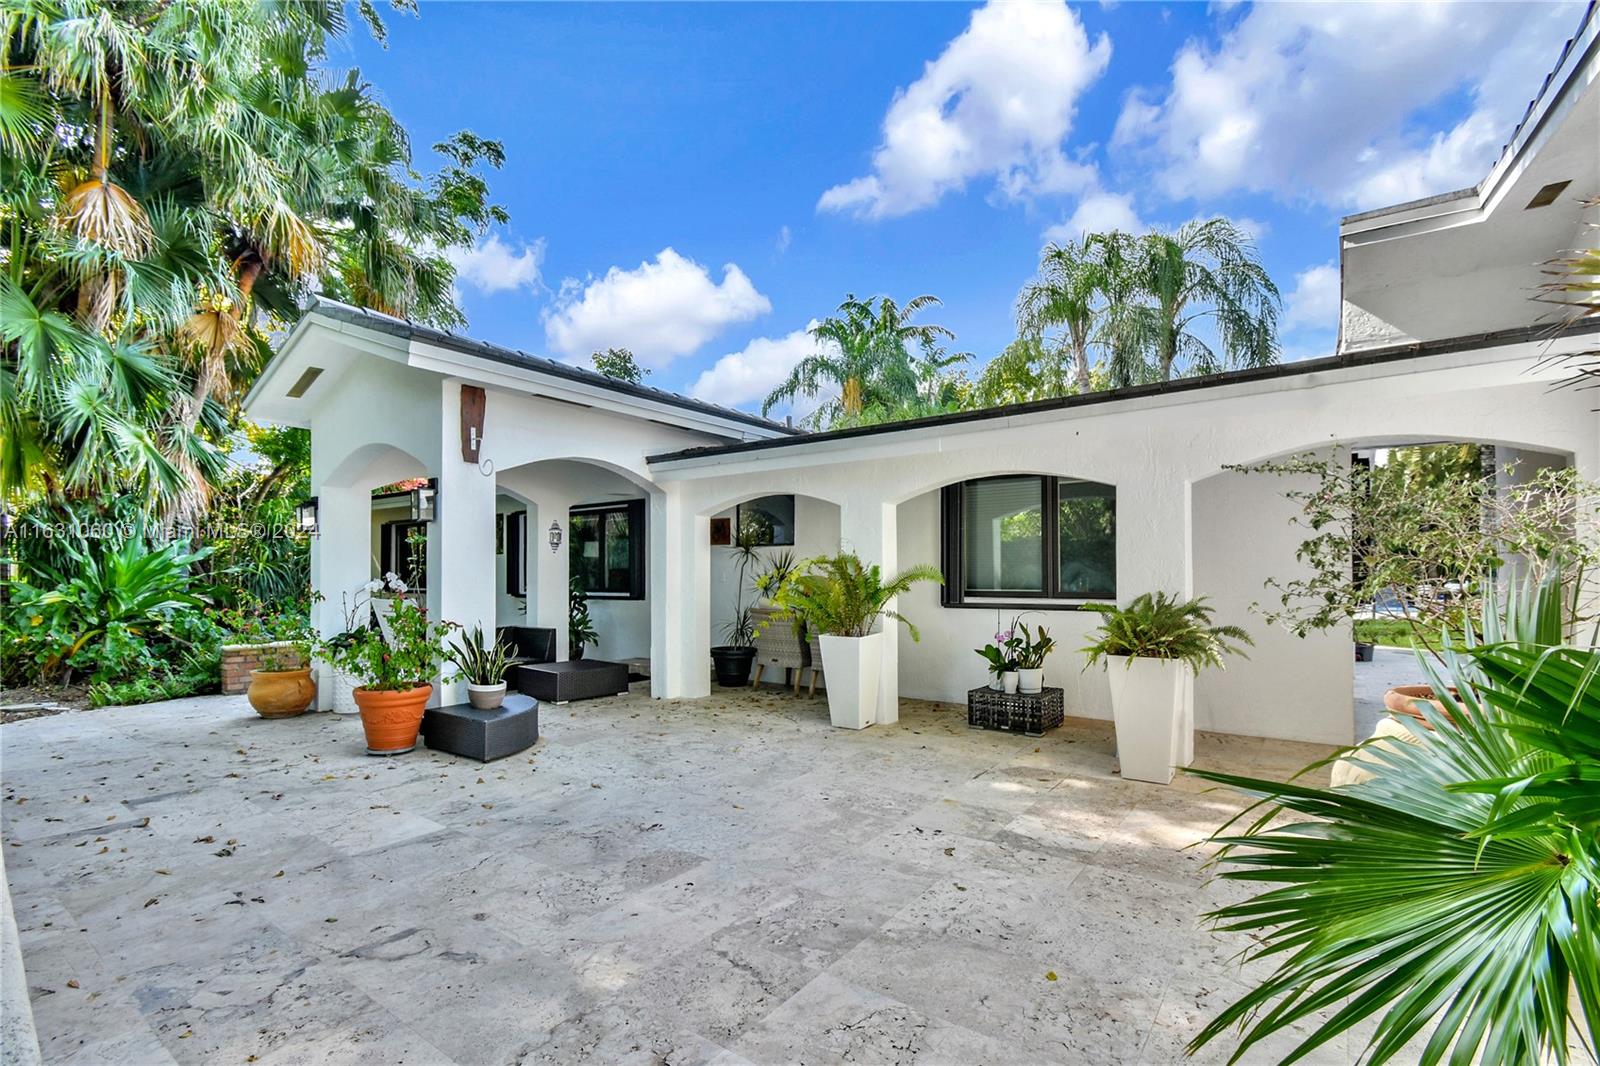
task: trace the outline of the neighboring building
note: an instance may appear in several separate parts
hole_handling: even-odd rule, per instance
[[[1499,459],[1572,466],[1600,478],[1600,426],[1592,393],[1551,388],[1567,372],[1548,357],[1600,344],[1600,320],[1556,334],[1557,309],[1531,300],[1544,260],[1595,238],[1584,228],[1579,201],[1600,194],[1600,60],[1593,9],[1484,183],[1474,189],[1345,219],[1340,228],[1344,304],[1339,351],[1325,359],[862,429],[802,435],[774,422],[323,300],[310,308],[247,398],[251,418],[309,427],[320,519],[311,564],[323,632],[340,628],[339,601],[392,557],[411,513],[371,491],[416,476],[434,479],[436,518],[426,524],[427,600],[435,615],[463,623],[552,626],[565,656],[568,584],[575,568],[588,589],[604,659],[649,658],[653,696],[702,697],[710,689],[709,650],[732,614],[733,579],[728,550],[712,545],[712,530],[753,522],[802,558],[844,546],[891,569],[921,562],[943,567],[946,587],[921,586],[899,604],[924,634],[887,643],[883,704],[892,720],[899,696],[957,701],[985,676],[976,649],[1016,610],[1036,611],[1059,638],[1048,679],[1066,688],[1070,714],[1109,717],[1105,678],[1077,652],[1096,620],[1080,604],[1160,589],[1210,597],[1223,618],[1249,626],[1258,643],[1250,659],[1200,677],[1193,696],[1197,726],[1240,734],[1332,742],[1352,741],[1351,648],[1347,633],[1296,639],[1248,616],[1268,577],[1294,577],[1299,539],[1280,480],[1225,468],[1317,449],[1341,451],[1444,440],[1494,444]]]

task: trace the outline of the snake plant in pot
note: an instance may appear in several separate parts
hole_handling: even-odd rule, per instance
[[[1101,613],[1104,619],[1091,644],[1084,648],[1090,665],[1106,660],[1121,773],[1125,778],[1169,785],[1175,768],[1187,766],[1193,759],[1192,679],[1199,670],[1223,666],[1225,654],[1243,654],[1241,645],[1253,644],[1247,633],[1237,626],[1213,624],[1213,610],[1202,597],[1186,601],[1162,592],[1142,594],[1124,608],[1108,604],[1089,604],[1088,609]]]
[[[886,580],[877,564],[867,565],[852,553],[810,559],[776,585],[769,594],[779,616],[803,624],[808,631],[818,633],[828,683],[827,690],[832,725],[860,730],[880,719],[879,699],[884,643],[890,635],[877,628],[881,617],[905,624],[914,641],[920,638],[914,623],[889,608],[889,603],[919,581],[942,581],[942,573],[933,566],[914,566]]]
[[[475,625],[470,632],[462,632],[446,651],[447,660],[457,667],[462,678],[467,682],[469,704],[479,710],[494,710],[501,706],[507,691],[505,675],[510,665],[512,650],[506,643],[498,639],[491,644],[486,639],[481,625]]]

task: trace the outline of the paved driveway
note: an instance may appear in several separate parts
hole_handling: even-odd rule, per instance
[[[1243,943],[1203,931],[1195,915],[1238,890],[1204,880],[1201,850],[1183,850],[1232,813],[1229,797],[1125,782],[1115,775],[1109,726],[1076,720],[1040,740],[969,731],[958,708],[908,702],[900,725],[853,733],[829,728],[823,702],[764,692],[691,703],[656,703],[640,694],[547,709],[535,751],[486,766],[424,751],[390,761],[364,757],[358,721],[321,714],[272,723],[255,718],[242,698],[213,697],[19,722],[2,729],[5,851],[41,1044],[48,1062],[468,1062],[1175,1062],[1197,1026],[1244,988],[1231,957]],[[1202,735],[1201,762],[1280,777],[1325,752],[1321,747]],[[1348,1061],[1343,1043],[1313,1061]]]

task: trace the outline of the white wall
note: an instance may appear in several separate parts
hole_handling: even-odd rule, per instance
[[[1353,636],[1348,626],[1297,638],[1281,627],[1269,625],[1250,609],[1253,603],[1277,604],[1276,596],[1263,585],[1270,577],[1284,582],[1308,575],[1309,569],[1295,560],[1296,548],[1313,533],[1291,521],[1301,510],[1284,493],[1313,486],[1314,477],[1223,472],[1193,486],[1194,594],[1207,597],[1219,623],[1243,626],[1255,642],[1246,659],[1230,658],[1225,669],[1203,671],[1195,681],[1196,728],[1237,734],[1283,737],[1336,744],[1353,743]]]

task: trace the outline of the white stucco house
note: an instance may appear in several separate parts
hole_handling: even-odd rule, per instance
[[[1351,646],[1346,633],[1294,639],[1248,614],[1267,578],[1293,576],[1298,539],[1281,481],[1224,468],[1302,452],[1456,440],[1495,445],[1497,460],[1569,465],[1600,478],[1600,424],[1593,393],[1552,388],[1566,372],[1548,357],[1600,345],[1600,320],[1555,333],[1556,309],[1532,300],[1543,260],[1588,241],[1580,200],[1600,194],[1600,55],[1593,16],[1571,44],[1488,175],[1474,188],[1347,217],[1339,226],[1343,306],[1338,350],[1328,356],[1278,366],[840,432],[804,434],[740,411],[615,381],[569,365],[323,300],[309,309],[260,378],[245,404],[250,418],[310,428],[318,525],[311,562],[323,631],[338,630],[340,597],[389,563],[410,516],[408,500],[372,492],[407,478],[433,479],[435,515],[426,525],[426,597],[435,614],[460,624],[552,626],[564,658],[572,537],[591,545],[585,575],[602,658],[648,660],[652,696],[703,697],[710,689],[709,649],[733,611],[729,550],[713,544],[713,521],[763,512],[799,557],[846,547],[890,569],[925,562],[944,568],[946,586],[921,585],[897,605],[922,628],[920,644],[903,632],[886,644],[881,715],[892,721],[900,697],[958,701],[985,676],[975,649],[1013,612],[1034,611],[1060,638],[1047,677],[1067,690],[1068,714],[1109,717],[1106,679],[1077,652],[1096,619],[1081,603],[1155,590],[1210,596],[1221,617],[1248,626],[1258,643],[1249,660],[1199,677],[1193,697],[1197,726],[1231,733],[1338,743],[1353,740]],[[1064,502],[1114,515],[1114,540],[1087,542],[1057,519]],[[1001,547],[992,533],[1003,515],[1038,512],[1040,536]]]

